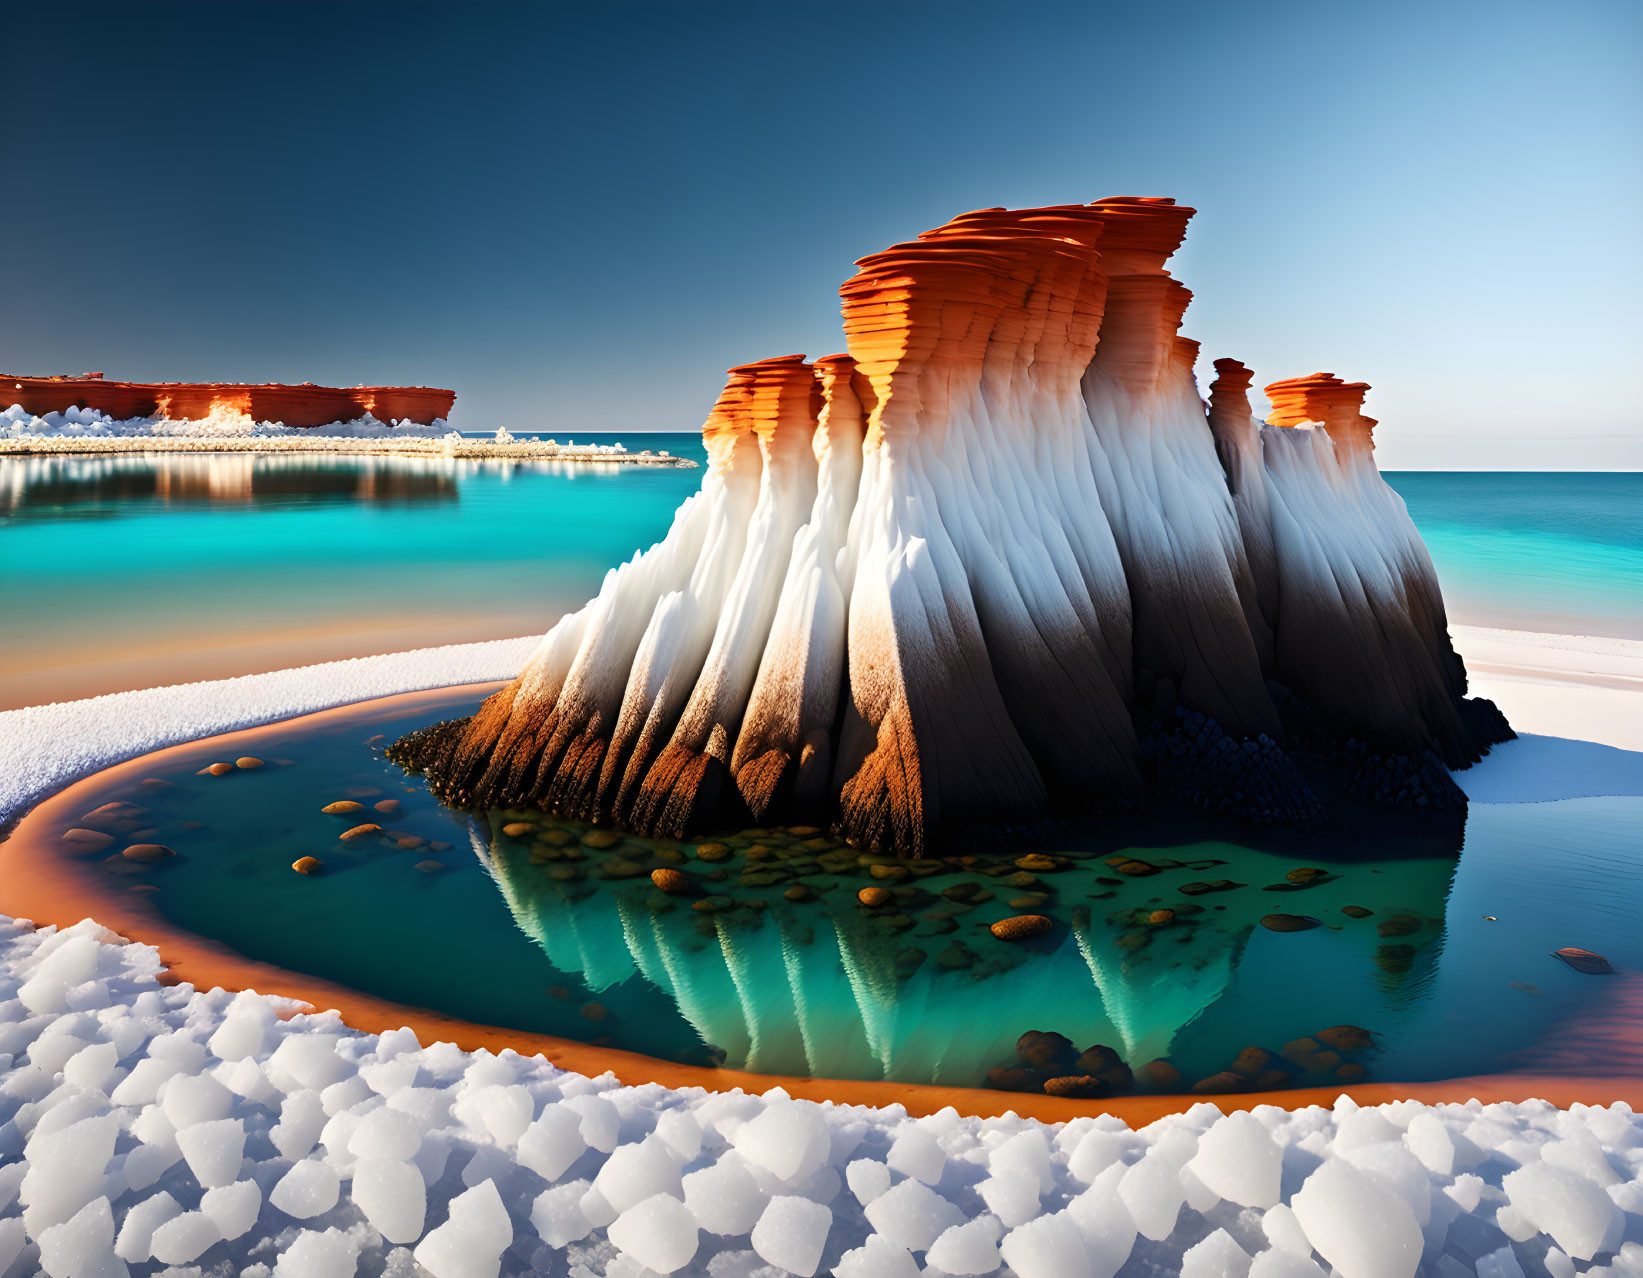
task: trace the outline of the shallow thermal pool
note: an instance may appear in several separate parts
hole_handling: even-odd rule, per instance
[[[474,1021],[620,1047],[672,1060],[770,1073],[987,1085],[990,1071],[1027,1069],[1016,1042],[1027,1030],[1064,1034],[1077,1051],[1103,1045],[1140,1076],[1121,1089],[1182,1090],[1224,1071],[1240,1071],[1263,1087],[1366,1080],[1416,1082],[1486,1072],[1567,1068],[1602,1075],[1616,1064],[1581,1045],[1624,976],[1581,975],[1548,953],[1572,944],[1606,955],[1622,971],[1643,966],[1643,901],[1619,887],[1637,873],[1643,798],[1576,799],[1542,804],[1472,804],[1461,840],[1455,831],[1395,827],[1271,835],[1179,828],[1166,836],[1156,816],[1095,832],[1060,831],[1036,849],[950,846],[945,857],[912,863],[861,855],[820,829],[725,830],[698,842],[640,840],[527,812],[476,815],[449,810],[382,754],[400,732],[469,711],[472,692],[452,694],[433,708],[368,702],[319,726],[278,724],[235,739],[232,749],[207,741],[89,797],[79,826],[112,836],[61,841],[99,891],[135,892],[172,923],[248,956],[394,1000]],[[1017,943],[994,938],[994,921],[1024,912],[1054,922],[1045,935]],[[687,873],[696,895],[666,895],[649,874],[669,866]],[[136,862],[120,854],[131,843],[161,843],[176,855]],[[199,770],[251,754],[265,765],[217,776]],[[1042,1086],[1042,1076],[994,1074],[994,1085]],[[861,888],[887,888],[890,899],[874,908],[859,903]],[[1269,916],[1298,917],[1304,930],[1273,930]],[[291,865],[311,855],[324,863],[312,876]],[[321,810],[346,800],[361,809],[335,816]],[[383,827],[348,839],[339,836],[366,822]]]

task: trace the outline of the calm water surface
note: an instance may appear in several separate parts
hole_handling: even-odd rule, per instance
[[[121,858],[118,841],[83,859],[113,889],[138,888],[168,920],[263,960],[448,1014],[704,1064],[714,1061],[771,1073],[979,1085],[993,1069],[1019,1067],[1013,1045],[1026,1030],[1055,1031],[1082,1049],[1103,1045],[1133,1068],[1166,1057],[1188,1085],[1263,1053],[1273,1086],[1359,1077],[1408,1082],[1538,1066],[1545,1040],[1578,1045],[1579,1025],[1625,977],[1582,976],[1549,955],[1571,943],[1603,953],[1622,971],[1643,968],[1643,898],[1613,888],[1636,875],[1643,798],[1588,799],[1533,805],[1473,804],[1463,825],[1334,826],[1303,834],[1169,826],[1161,819],[1051,839],[1039,850],[950,845],[937,860],[904,864],[860,854],[816,828],[729,830],[695,842],[641,840],[525,812],[468,815],[445,808],[381,753],[407,727],[470,710],[476,702],[452,696],[446,706],[415,713],[370,706],[320,732],[276,725],[234,748],[254,752],[266,766],[220,777],[196,774],[220,755],[203,744],[145,780],[88,800],[137,804],[131,811],[82,817],[128,841],[162,841],[178,855],[156,866]],[[996,940],[988,925],[1027,909],[1054,919],[1054,931],[1026,944]],[[665,896],[648,877],[662,865],[684,869],[699,895]],[[1275,913],[1317,921],[1306,931],[1273,931],[1262,922]],[[890,904],[865,909],[855,895],[865,885],[891,888]],[[299,856],[319,857],[324,870],[307,878],[289,868]],[[340,834],[368,820],[385,832],[344,840]],[[362,811],[331,816],[320,809],[344,799]],[[1615,1068],[1599,1054],[1584,1062],[1589,1073]]]

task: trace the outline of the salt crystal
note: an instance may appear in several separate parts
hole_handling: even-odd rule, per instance
[[[1091,1130],[1081,1138],[1068,1159],[1068,1171],[1079,1180],[1089,1185],[1105,1169],[1122,1158],[1126,1143],[1117,1133],[1101,1130]]]
[[[1186,1166],[1201,1183],[1220,1198],[1247,1207],[1267,1208],[1279,1202],[1282,1154],[1266,1129],[1250,1113],[1239,1111],[1219,1119],[1199,1138],[1196,1154]]]
[[[104,1192],[104,1170],[112,1156],[119,1125],[112,1116],[83,1119],[28,1150],[29,1167],[20,1183],[19,1193],[26,1227],[30,1235],[38,1239],[45,1229],[69,1219]]]
[[[413,1253],[416,1261],[435,1278],[495,1278],[500,1269],[500,1257],[513,1238],[512,1222],[493,1181],[483,1181],[452,1200],[447,1221],[428,1233]]]
[[[1248,1278],[1252,1259],[1224,1229],[1217,1229],[1185,1251],[1182,1257],[1179,1272],[1180,1278]]]
[[[683,1200],[702,1228],[712,1233],[728,1236],[742,1236],[752,1229],[765,1207],[766,1198],[746,1169],[734,1161],[722,1161],[685,1176],[682,1181]]]
[[[242,1236],[254,1226],[260,1213],[262,1202],[262,1191],[256,1183],[251,1181],[240,1181],[232,1184],[207,1190],[201,1199],[201,1211],[212,1220],[224,1239],[233,1240]]]
[[[992,1176],[979,1183],[977,1190],[988,1210],[995,1215],[1008,1227],[1015,1227],[1026,1223],[1040,1213],[1040,1191],[1035,1177],[1018,1173],[1013,1175]]]
[[[655,1133],[670,1149],[681,1164],[686,1164],[698,1157],[701,1151],[702,1137],[701,1127],[689,1113],[681,1110],[667,1110],[659,1116],[656,1123]]]
[[[1039,1218],[1011,1231],[1002,1241],[1001,1250],[1004,1260],[1015,1272],[1018,1278],[1091,1278],[1093,1271],[1078,1228],[1064,1212]]]
[[[100,1043],[88,1046],[80,1050],[64,1064],[62,1071],[64,1081],[73,1086],[93,1090],[102,1090],[109,1086],[116,1072],[119,1056],[113,1044]]]
[[[622,1146],[613,1152],[594,1180],[594,1186],[619,1214],[642,1201],[658,1194],[670,1194],[678,1198],[682,1193],[679,1169],[666,1145],[652,1135],[641,1142]]]
[[[878,1235],[870,1235],[862,1247],[846,1252],[833,1271],[835,1278],[918,1278],[919,1266],[907,1250]]]
[[[1290,1203],[1314,1250],[1326,1259],[1342,1278],[1408,1278],[1416,1272],[1423,1247],[1422,1233],[1414,1215],[1401,1197],[1343,1159],[1330,1158],[1312,1172]]]
[[[664,1193],[658,1193],[630,1206],[609,1226],[608,1237],[612,1244],[650,1270],[662,1274],[673,1273],[691,1262],[697,1253],[699,1236],[697,1222],[685,1205],[676,1198]]]
[[[422,1135],[417,1123],[402,1111],[385,1106],[372,1111],[362,1118],[349,1136],[348,1149],[355,1158],[396,1161],[404,1161],[414,1157],[421,1145]]]
[[[67,1008],[65,996],[70,988],[90,979],[97,973],[103,945],[91,937],[82,935],[69,938],[53,949],[18,990],[17,997],[30,1010],[38,1013],[61,1012]]]
[[[283,1213],[296,1219],[308,1219],[328,1212],[336,1205],[341,1190],[338,1174],[326,1163],[313,1159],[305,1159],[294,1164],[278,1182],[269,1195],[269,1202]]]
[[[587,1180],[576,1180],[547,1190],[536,1197],[531,1214],[531,1220],[540,1237],[552,1248],[559,1249],[586,1236],[594,1228],[580,1209],[580,1201],[591,1185]]]
[[[1480,1258],[1476,1265],[1476,1278],[1524,1278],[1524,1272],[1510,1246],[1505,1246]]]
[[[765,1168],[782,1181],[801,1180],[814,1173],[827,1158],[830,1146],[825,1126],[816,1105],[793,1101],[775,1101],[737,1129],[732,1142],[739,1152],[750,1161]]]
[[[336,1049],[341,1037],[333,1034],[293,1033],[285,1036],[268,1060],[266,1067],[271,1083],[288,1093],[300,1090],[320,1091],[342,1079],[349,1071],[348,1064],[338,1056]]]
[[[151,1251],[154,1258],[164,1264],[185,1264],[194,1260],[223,1238],[216,1221],[202,1211],[185,1212],[158,1226],[154,1231],[151,1242]]]
[[[320,1092],[322,1107],[326,1114],[333,1117],[352,1109],[375,1095],[366,1082],[355,1074],[323,1088]]]
[[[886,1162],[891,1169],[920,1180],[934,1187],[940,1183],[946,1164],[946,1155],[933,1136],[915,1124],[903,1128],[893,1141]]]
[[[114,1224],[109,1199],[99,1197],[86,1204],[69,1219],[39,1233],[40,1269],[51,1278],[79,1278],[83,1275],[100,1277],[124,1272],[125,1266],[114,1252]]]
[[[550,1182],[556,1181],[589,1148],[582,1135],[586,1119],[567,1104],[549,1104],[518,1140],[517,1161]]]
[[[962,1221],[963,1217],[955,1206],[919,1181],[906,1179],[866,1204],[864,1214],[876,1231],[907,1251],[925,1251],[945,1230]]]
[[[1430,1172],[1446,1177],[1452,1173],[1455,1161],[1455,1146],[1448,1130],[1437,1118],[1427,1112],[1413,1116],[1407,1127],[1403,1139],[1406,1146]]]
[[[852,1192],[861,1204],[865,1206],[888,1189],[891,1182],[890,1170],[882,1163],[868,1159],[858,1159],[849,1163],[846,1169],[846,1180]]]
[[[1162,1241],[1173,1231],[1185,1196],[1176,1172],[1167,1159],[1153,1151],[1128,1168],[1118,1184],[1118,1193],[1133,1219],[1140,1234],[1153,1241]]]
[[[776,1196],[770,1200],[752,1231],[750,1240],[753,1248],[761,1258],[802,1278],[811,1278],[819,1264],[832,1223],[832,1213],[829,1208],[805,1198],[796,1196]]]
[[[150,1246],[153,1232],[160,1225],[182,1213],[182,1209],[170,1193],[162,1191],[145,1199],[128,1210],[120,1228],[114,1250],[120,1258],[133,1263],[145,1261],[151,1257]]]
[[[1248,1272],[1248,1278],[1326,1278],[1325,1271],[1307,1256],[1281,1249],[1273,1249],[1262,1252],[1253,1259]]]
[[[1029,1128],[1014,1135],[992,1150],[988,1157],[987,1167],[994,1176],[1028,1175],[1035,1179],[1039,1192],[1048,1192],[1054,1188],[1055,1183],[1051,1165],[1049,1148],[1042,1129]]]
[[[282,1157],[295,1161],[305,1158],[313,1148],[326,1124],[326,1118],[319,1094],[310,1090],[294,1092],[287,1096],[281,1107],[281,1118],[269,1133],[274,1145]]]
[[[979,1275],[993,1273],[1002,1262],[997,1244],[1004,1234],[1004,1227],[997,1218],[989,1214],[983,1214],[967,1222],[948,1228],[937,1238],[926,1254],[927,1264],[945,1274],[954,1275]]]
[[[1444,1187],[1443,1192],[1457,1204],[1463,1212],[1470,1214],[1475,1211],[1481,1199],[1485,1183],[1480,1177],[1468,1172],[1456,1177],[1451,1185]]]
[[[1502,1184],[1512,1204],[1526,1220],[1551,1237],[1554,1243],[1574,1260],[1591,1260],[1602,1249],[1607,1235],[1620,1214],[1613,1201],[1597,1184],[1563,1168],[1534,1162],[1507,1174]]]
[[[391,1243],[413,1244],[423,1234],[426,1212],[426,1189],[421,1175],[413,1164],[402,1161],[362,1157],[355,1166],[350,1193],[352,1200],[370,1223]]]
[[[261,1016],[249,1011],[231,1013],[216,1030],[208,1041],[209,1050],[221,1060],[232,1062],[258,1056],[263,1050],[267,1023]]]
[[[598,1096],[582,1094],[566,1097],[561,1103],[581,1116],[580,1134],[587,1147],[607,1154],[615,1149],[619,1137],[620,1115],[610,1101]]]
[[[1301,1256],[1309,1256],[1312,1251],[1312,1246],[1292,1209],[1287,1204],[1277,1204],[1266,1211],[1261,1218],[1262,1231],[1274,1247]]]
[[[352,1278],[356,1274],[360,1242],[355,1238],[331,1227],[323,1232],[309,1231],[300,1232],[279,1257],[274,1268],[272,1278]]]
[[[177,1145],[192,1172],[202,1187],[208,1188],[227,1185],[236,1180],[243,1160],[245,1133],[242,1119],[225,1119],[199,1122],[177,1133]]]
[[[197,1123],[223,1119],[231,1112],[234,1099],[233,1094],[219,1082],[208,1075],[179,1075],[167,1081],[160,1093],[159,1100],[175,1129],[180,1131]]]

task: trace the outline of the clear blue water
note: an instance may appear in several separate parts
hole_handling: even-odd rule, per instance
[[[277,725],[257,752],[290,762],[221,780],[193,776],[212,748],[132,799],[178,859],[155,869],[107,866],[151,880],[154,905],[174,921],[265,959],[395,999],[502,1025],[763,1070],[973,1083],[1012,1061],[1016,1035],[1035,1028],[1113,1047],[1133,1063],[1168,1054],[1190,1081],[1226,1068],[1244,1047],[1282,1048],[1342,1023],[1372,1030],[1376,1047],[1349,1059],[1376,1077],[1416,1080],[1509,1066],[1565,1016],[1593,1006],[1604,987],[1547,957],[1563,944],[1596,949],[1634,970],[1643,964],[1637,899],[1604,886],[1634,875],[1641,799],[1594,799],[1521,807],[1473,804],[1464,836],[1415,844],[1406,832],[1345,831],[1255,846],[1237,832],[1137,830],[1047,848],[1074,865],[1020,884],[956,864],[882,880],[821,834],[725,831],[729,861],[702,860],[696,847],[625,839],[612,850],[585,847],[581,828],[543,826],[518,839],[442,807],[380,755],[381,740],[416,724],[363,709],[357,722],[320,736]],[[463,639],[537,633],[593,592],[605,570],[661,535],[702,471],[478,462],[231,457],[0,459],[0,705]],[[1643,475],[1391,474],[1428,541],[1456,621],[1643,638]],[[338,823],[318,808],[353,789],[399,798],[404,810],[382,823],[421,846],[337,841]],[[1056,931],[1028,947],[1001,944],[986,929],[1023,894],[1039,894]],[[731,906],[706,912],[655,891],[647,871],[676,863]],[[858,887],[888,881],[904,894],[886,914],[857,907]],[[1160,866],[1155,876],[1115,876],[1103,859],[1120,850]],[[1277,910],[1319,917],[1320,928],[1273,933],[1259,921]],[[623,439],[701,459],[696,435]],[[295,876],[290,862],[310,853],[327,862],[322,876]],[[1310,865],[1329,873],[1299,890],[1284,875]],[[992,898],[955,901],[942,893],[968,881]],[[1187,885],[1221,880],[1238,885],[1201,895]]]

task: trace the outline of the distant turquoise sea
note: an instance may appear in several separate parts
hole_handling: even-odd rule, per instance
[[[700,485],[702,470],[614,466],[586,469],[555,464],[230,455],[0,458],[0,707],[443,642],[538,633],[595,591],[604,572],[664,534],[678,503]],[[1389,473],[1430,547],[1456,622],[1643,639],[1643,474]],[[621,436],[628,448],[661,448],[701,460],[698,434]],[[607,442],[617,436],[575,433],[576,440]]]

